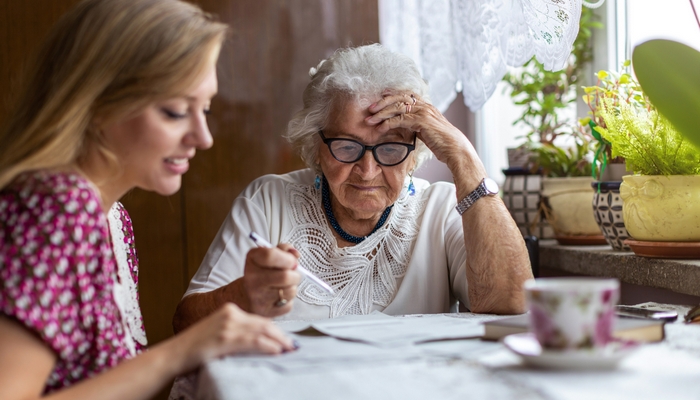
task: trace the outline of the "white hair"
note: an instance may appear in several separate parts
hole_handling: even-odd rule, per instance
[[[378,43],[354,48],[339,49],[329,58],[320,62],[315,68],[311,68],[309,73],[311,81],[303,92],[303,109],[294,115],[288,125],[286,137],[298,150],[301,157],[309,167],[320,173],[320,167],[316,161],[318,148],[321,141],[317,131],[324,129],[328,121],[333,102],[341,97],[368,107],[373,99],[379,98],[388,90],[399,92],[410,92],[416,94],[424,101],[429,102],[427,84],[422,78],[415,63],[408,56],[388,50]],[[432,156],[432,152],[417,138],[415,154],[416,168]]]

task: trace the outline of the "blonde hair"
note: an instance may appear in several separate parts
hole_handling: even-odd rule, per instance
[[[0,190],[25,171],[67,166],[80,162],[88,150],[95,149],[114,164],[117,159],[104,144],[95,122],[105,125],[124,117],[153,102],[181,95],[200,77],[216,58],[227,29],[226,25],[215,21],[198,7],[178,0],[85,0],[63,16],[52,30],[38,55],[33,68],[27,71],[25,84],[6,128],[0,132]]]
[[[317,154],[320,141],[318,131],[326,127],[334,100],[348,100],[361,103],[368,107],[372,102],[368,99],[379,98],[387,90],[412,92],[429,102],[428,85],[422,78],[414,61],[409,57],[390,50],[379,44],[373,44],[352,48],[339,49],[329,58],[320,62],[315,68],[311,68],[309,73],[311,80],[303,92],[303,109],[295,114],[289,122],[285,137],[297,150],[309,168],[321,173],[317,160]],[[432,152],[428,148],[421,140],[416,139],[415,169],[432,156]]]

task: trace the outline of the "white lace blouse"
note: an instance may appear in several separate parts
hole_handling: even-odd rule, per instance
[[[394,315],[420,313],[437,313],[454,311],[457,299],[467,306],[466,256],[461,217],[454,209],[456,200],[454,184],[442,182],[431,184],[424,180],[414,178],[416,193],[411,197],[407,192],[408,180],[385,225],[357,246],[339,248],[323,212],[320,189],[314,187],[314,171],[307,169],[283,175],[266,175],[252,182],[237,199],[209,249],[199,269],[193,278],[185,295],[210,291],[225,285],[242,276],[246,254],[254,245],[247,237],[253,230],[274,244],[290,243],[302,254],[299,263],[332,286],[337,294],[331,296],[307,280],[302,280],[292,311],[280,319],[319,319],[351,314],[367,314],[375,310]]]

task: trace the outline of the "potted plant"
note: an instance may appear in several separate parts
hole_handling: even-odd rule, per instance
[[[620,72],[606,71],[602,70],[597,73],[597,81],[594,86],[582,87],[584,92],[582,99],[589,108],[588,117],[582,119],[578,122],[589,131],[594,143],[595,151],[593,159],[592,176],[596,181],[621,181],[626,169],[624,163],[624,157],[612,157],[611,144],[604,138],[600,134],[596,127],[606,128],[606,123],[598,111],[602,98],[609,99],[615,105],[621,102],[635,103],[643,100],[640,86],[632,77],[630,69],[631,62],[627,60],[623,64]]]
[[[606,243],[590,209],[591,200],[593,195],[591,184],[593,180],[591,176],[592,167],[591,163],[587,158],[591,152],[589,138],[572,134],[575,143],[567,149],[559,148],[551,144],[545,144],[535,148],[535,153],[538,158],[536,165],[540,165],[545,175],[542,179],[542,190],[541,207],[546,216],[547,220],[552,226],[555,232],[555,237],[560,244],[577,245],[602,244]]]
[[[580,124],[590,130],[595,146],[595,151],[592,171],[592,175],[595,180],[592,185],[595,191],[593,198],[593,207],[594,217],[608,243],[615,250],[630,251],[629,247],[624,243],[630,236],[625,227],[622,209],[622,200],[620,196],[620,187],[625,170],[624,158],[620,156],[612,157],[612,144],[600,132],[607,128],[606,122],[601,113],[603,104],[608,108],[618,110],[623,103],[640,108],[646,107],[645,98],[638,83],[631,75],[630,66],[630,61],[625,61],[620,72],[599,71],[596,75],[598,79],[596,85],[582,88],[584,92],[583,100],[589,107],[589,117],[579,120]],[[612,167],[617,167],[614,173],[610,174]]]
[[[572,55],[566,68],[554,72],[548,71],[533,57],[519,73],[508,73],[504,79],[512,88],[511,96],[515,104],[524,106],[523,114],[513,123],[526,125],[530,131],[524,136],[525,141],[519,148],[520,152],[528,154],[528,162],[525,168],[503,170],[507,180],[504,189],[504,200],[514,218],[523,231],[541,237],[553,237],[546,234],[547,224],[542,223],[544,219],[548,220],[560,241],[576,236],[588,243],[593,235],[595,241],[605,243],[598,227],[589,209],[592,193],[591,187],[590,137],[572,122],[561,118],[562,111],[577,99],[576,88],[584,69],[584,65],[592,60],[591,29],[602,26],[593,19],[592,10],[583,7],[578,34],[573,46]],[[533,191],[537,186],[541,191],[538,195]],[[526,198],[520,191],[525,188]]]
[[[679,242],[700,241],[700,150],[681,134],[667,118],[661,114],[639,85],[639,97],[633,101],[616,103],[612,98],[602,98],[598,106],[599,115],[605,123],[605,128],[597,126],[601,136],[611,144],[612,155],[625,157],[627,168],[635,174],[624,176],[619,190],[624,205],[622,210],[625,227],[634,240],[632,248],[638,241],[655,242]]]

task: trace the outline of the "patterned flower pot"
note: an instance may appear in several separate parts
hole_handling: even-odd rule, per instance
[[[622,242],[630,237],[623,221],[623,202],[620,196],[620,186],[621,182],[593,182],[592,186],[595,191],[592,204],[595,218],[607,242],[611,245],[614,250],[623,251],[630,251],[630,247]]]
[[[620,195],[623,201],[623,217],[626,229],[633,238],[638,241],[679,242],[700,242],[700,175],[642,176],[624,175],[620,190]]]
[[[539,206],[540,202],[542,176],[537,174],[530,174],[527,170],[520,168],[511,168],[502,170],[506,177],[502,190],[503,196],[503,200],[511,215],[524,236],[535,236],[541,239],[549,239],[554,237],[554,231],[540,212]]]

